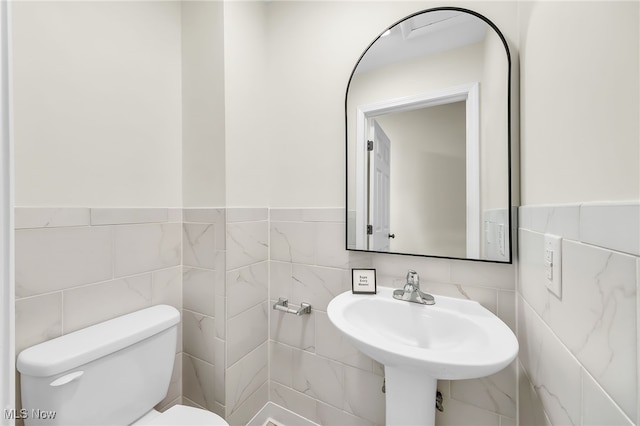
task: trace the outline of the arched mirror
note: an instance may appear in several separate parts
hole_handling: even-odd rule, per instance
[[[495,25],[477,13],[462,8],[436,8],[414,14],[391,26],[373,41],[360,58],[351,75],[346,95],[347,161],[347,249],[390,253],[503,262],[511,262],[511,170],[510,163],[511,59],[506,41]]]

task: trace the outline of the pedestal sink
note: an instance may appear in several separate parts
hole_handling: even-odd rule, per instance
[[[379,287],[376,295],[352,294],[351,290],[337,296],[328,304],[327,313],[332,323],[353,342],[358,349],[385,366],[386,394],[386,424],[390,426],[407,425],[433,425],[435,420],[435,404],[437,379],[469,379],[487,376],[502,370],[515,359],[518,351],[518,343],[512,331],[499,318],[476,302],[467,300],[435,295],[436,305],[424,305],[393,299],[391,288]]]

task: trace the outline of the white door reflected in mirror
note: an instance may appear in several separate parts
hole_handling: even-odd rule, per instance
[[[371,233],[369,236],[369,247],[376,251],[390,251],[390,245],[389,237],[390,233],[390,194],[391,140],[374,118],[370,122],[370,136],[367,143],[369,154],[369,162],[370,176],[368,184],[369,190],[369,196]],[[367,191],[366,187],[361,190]]]

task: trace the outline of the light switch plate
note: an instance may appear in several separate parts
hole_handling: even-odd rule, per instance
[[[545,282],[548,290],[561,299],[562,291],[562,237],[550,234],[545,234],[544,239],[544,256]]]

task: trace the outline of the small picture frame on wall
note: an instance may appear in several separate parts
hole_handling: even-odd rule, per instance
[[[376,283],[376,269],[352,269],[352,294],[376,294],[377,290]]]

